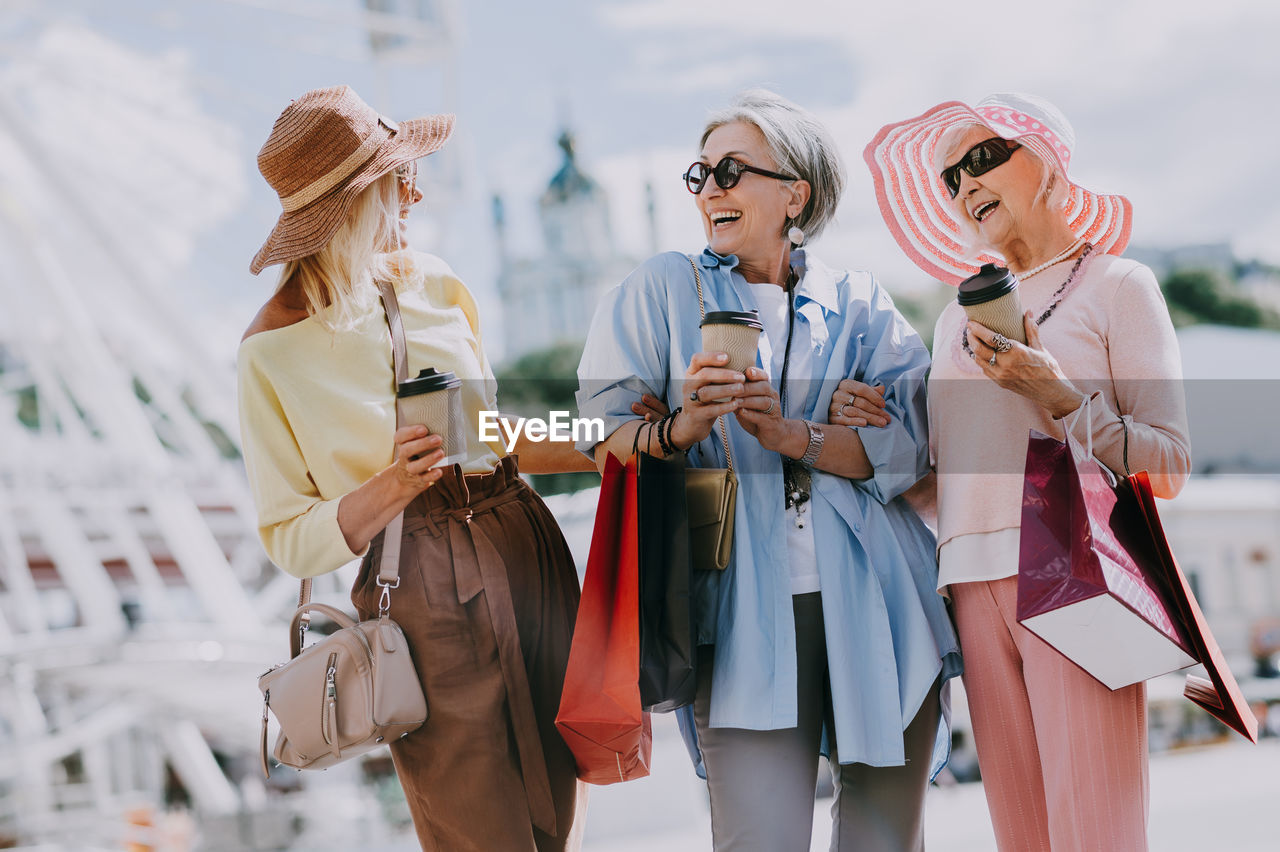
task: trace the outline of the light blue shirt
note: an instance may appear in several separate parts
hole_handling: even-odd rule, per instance
[[[795,250],[791,264],[801,276],[795,295],[797,329],[804,322],[814,370],[803,399],[787,399],[786,415],[825,423],[831,395],[844,377],[884,386],[890,426],[857,429],[875,473],[859,482],[815,470],[809,516],[815,532],[836,735],[840,762],[887,766],[904,764],[903,732],[940,675],[944,683],[961,672],[959,646],[936,585],[935,537],[898,496],[928,471],[925,377],[930,363],[927,348],[868,272],[837,272]],[[796,646],[787,552],[781,455],[764,449],[731,416],[725,419],[739,482],[732,563],[725,572],[695,571],[695,595],[700,642],[715,642],[710,725],[761,730],[789,728],[797,724]],[[604,419],[606,436],[635,417],[630,408],[647,391],[676,408],[688,362],[701,349],[700,314],[692,267],[686,255],[672,252],[652,257],[602,298],[594,316],[579,370],[579,416]],[[757,309],[752,291],[738,272],[736,256],[721,257],[707,249],[699,257],[706,311]],[[692,466],[725,467],[718,428],[688,455]],[[932,772],[939,770],[949,754],[949,714],[943,713]],[[764,364],[773,356],[763,337],[760,356]],[[681,714],[682,728],[692,729],[692,713]],[[590,454],[592,443],[577,446]]]

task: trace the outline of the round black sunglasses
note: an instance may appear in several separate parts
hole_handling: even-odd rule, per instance
[[[744,173],[748,172],[784,181],[796,181],[798,178],[750,166],[730,157],[725,156],[713,167],[701,162],[694,162],[683,175],[688,190],[695,195],[700,193],[704,187],[709,174],[713,176],[717,185],[722,189],[729,189],[737,185]]]

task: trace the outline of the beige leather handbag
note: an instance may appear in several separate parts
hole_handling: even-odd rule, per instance
[[[267,710],[274,712],[282,728],[272,753],[279,763],[298,769],[321,769],[366,752],[418,729],[427,719],[427,707],[403,631],[387,615],[357,624],[342,612],[325,604],[309,603],[296,611],[291,626],[291,660],[262,674],[258,682],[264,696],[261,754],[264,774],[270,775],[267,757]],[[312,646],[299,650],[301,617],[312,611],[323,613],[342,627]]]
[[[718,421],[728,468],[686,468],[685,477],[690,543],[691,564],[693,568],[723,570],[728,566],[732,550],[736,496],[738,484],[723,418]],[[693,269],[701,313],[705,318],[705,308],[701,279],[697,264],[693,258],[688,257]]]
[[[402,512],[386,527],[376,584],[381,590],[378,618],[358,623],[332,606],[310,602],[311,580],[302,580],[298,607],[290,623],[290,660],[265,672],[258,680],[264,697],[260,753],[264,775],[269,775],[267,748],[269,711],[275,714],[281,729],[272,754],[279,763],[298,769],[321,769],[364,753],[418,729],[428,718],[427,704],[402,630],[389,616],[391,591],[399,586],[398,572],[403,516]],[[379,284],[391,331],[396,382],[407,378],[407,356],[396,296],[390,284]],[[310,647],[303,647],[312,611],[328,616],[341,628]],[[397,429],[401,417],[397,406]]]

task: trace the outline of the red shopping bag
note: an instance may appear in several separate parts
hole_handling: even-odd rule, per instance
[[[605,466],[590,550],[556,725],[574,755],[580,780],[603,785],[648,776],[653,736],[649,714],[642,711],[638,681],[640,659],[637,500],[637,478],[634,458],[624,466],[610,453]]]
[[[1029,440],[1025,472],[1018,582],[1017,620],[1110,689],[1116,689],[1195,664],[1194,649],[1178,616],[1163,600],[1149,527],[1130,489],[1113,487],[1109,473],[1067,431],[1065,443],[1032,430]]]

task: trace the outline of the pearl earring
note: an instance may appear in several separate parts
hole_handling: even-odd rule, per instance
[[[794,246],[799,247],[804,243],[805,235],[802,229],[793,225],[788,232],[788,239]]]

